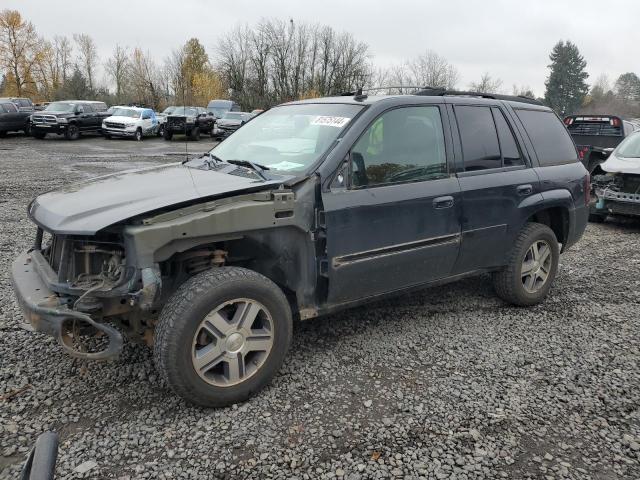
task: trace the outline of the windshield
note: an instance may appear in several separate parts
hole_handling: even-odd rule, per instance
[[[215,117],[220,118],[222,118],[225,114],[225,113],[229,111],[229,108],[219,107],[208,107],[207,110],[212,113],[213,113]]]
[[[172,113],[176,108],[175,106],[170,106],[166,108],[165,108],[162,113],[167,115]]]
[[[120,116],[134,118],[140,118],[140,113],[142,112],[127,108],[116,108],[112,114],[114,116]]]
[[[75,108],[76,104],[72,103],[64,102],[55,102],[50,104],[46,107],[45,111],[54,112],[73,112]]]
[[[629,158],[640,158],[640,133],[636,133],[626,138],[623,142],[622,141],[616,150],[615,154],[620,157]]]
[[[362,107],[358,105],[336,104],[301,104],[276,107],[256,117],[213,149],[211,153],[224,160],[240,160],[253,162],[275,170],[286,172],[303,172],[323,155]]]
[[[197,109],[193,107],[175,107],[175,108],[176,109],[171,112],[172,115],[195,116],[199,115],[198,114]]]

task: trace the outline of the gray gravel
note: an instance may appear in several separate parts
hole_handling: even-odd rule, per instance
[[[9,400],[0,400],[0,478],[15,478],[26,453],[40,432],[54,428],[62,437],[56,478],[190,478],[446,478],[467,479],[490,478],[640,478],[640,223],[616,220],[603,225],[590,225],[582,242],[562,257],[561,271],[547,303],[531,309],[510,308],[495,297],[485,276],[297,325],[288,361],[271,386],[247,403],[220,410],[196,409],[168,392],[155,372],[150,349],[127,344],[120,360],[106,363],[74,362],[48,337],[23,331],[17,327],[20,312],[10,289],[8,274],[11,260],[31,243],[35,229],[25,217],[25,205],[32,196],[73,180],[133,166],[172,161],[162,153],[182,151],[184,143],[108,141],[96,138],[76,142],[44,141],[14,137],[0,141],[0,395],[13,394]],[[204,150],[211,142],[190,143],[192,149]]]

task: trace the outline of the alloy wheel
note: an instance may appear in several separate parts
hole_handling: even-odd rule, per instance
[[[268,357],[274,342],[273,321],[270,313],[264,306],[255,300],[240,298],[223,303],[210,312],[203,320],[195,331],[192,347],[192,363],[195,370],[204,381],[215,386],[224,387],[235,385],[245,381],[259,370]]]
[[[552,261],[552,251],[549,244],[543,240],[536,240],[527,251],[523,260],[521,268],[521,275],[523,286],[526,292],[531,293],[536,293],[545,285],[551,271]]]

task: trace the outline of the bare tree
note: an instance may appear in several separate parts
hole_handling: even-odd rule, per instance
[[[157,108],[162,99],[158,70],[154,62],[149,53],[144,53],[140,48],[135,48],[131,56],[130,74],[130,88],[133,98],[137,102]]]
[[[74,34],[73,38],[76,43],[78,49],[77,66],[80,71],[87,80],[89,90],[93,91],[95,88],[95,73],[97,68],[98,60],[97,49],[94,41],[88,34]]]
[[[128,48],[116,45],[112,55],[105,64],[106,71],[115,86],[115,94],[117,102],[122,102],[125,95],[125,92],[129,78],[130,70],[130,61]]]
[[[32,23],[24,21],[18,11],[12,10],[3,10],[0,14],[0,66],[8,73],[5,79],[7,88],[12,88],[15,95],[22,96],[29,87],[34,88],[33,71],[34,65],[38,61],[41,48],[40,40]]]
[[[470,85],[470,89],[473,91],[483,93],[497,93],[501,88],[502,84],[502,80],[493,77],[487,72],[482,75],[482,76],[479,82],[472,82]]]
[[[512,93],[514,96],[518,96],[530,98],[535,98],[535,94],[530,86],[526,85],[519,86],[514,84],[512,88]]]
[[[459,74],[455,66],[451,65],[445,58],[432,51],[428,50],[425,53],[407,62],[406,65],[411,77],[409,81],[415,85],[425,86],[437,88],[454,89],[459,80]]]

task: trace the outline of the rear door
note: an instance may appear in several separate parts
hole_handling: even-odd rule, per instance
[[[461,273],[503,265],[515,234],[514,229],[521,227],[523,211],[520,206],[532,200],[540,191],[539,179],[525,155],[525,150],[520,146],[516,132],[509,123],[510,115],[499,105],[456,105],[452,107],[455,114],[455,121],[452,126],[458,133],[459,149],[458,176],[462,194],[462,236],[460,256],[456,264],[455,273]]]
[[[85,131],[97,130],[98,126],[96,124],[96,117],[92,105],[84,102],[82,105],[83,110],[81,114],[79,115],[80,119],[80,130]]]
[[[442,105],[398,107],[387,111],[373,121],[352,147],[350,153],[350,180],[347,188],[341,187],[323,193],[327,235],[327,251],[329,286],[328,297],[329,303],[338,304],[421,284],[450,275],[458,254],[460,233],[460,190],[458,181],[451,169],[451,133],[443,128],[443,119],[447,117]]]

